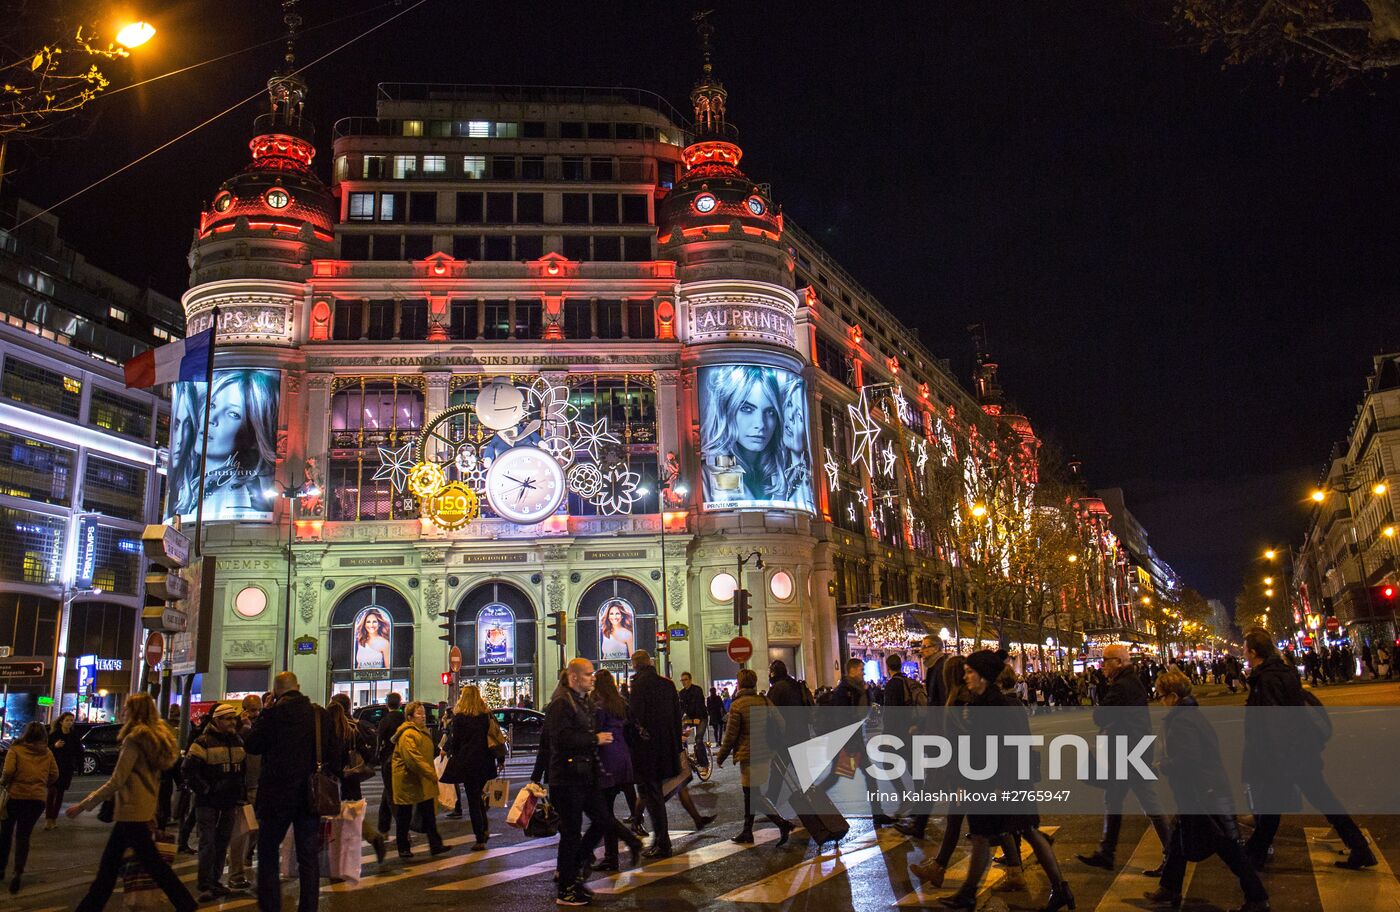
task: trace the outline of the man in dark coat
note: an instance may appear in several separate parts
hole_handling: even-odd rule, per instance
[[[948,699],[948,688],[943,676],[948,657],[942,647],[942,641],[937,636],[925,635],[921,643],[920,655],[925,671],[925,688],[931,712],[921,729],[922,734],[942,734],[942,715]],[[898,830],[917,839],[924,839],[930,818],[930,814],[916,814],[907,819],[900,821],[895,825]]]
[[[678,695],[684,720],[693,722],[695,729],[696,748],[697,756],[703,765],[706,761],[704,734],[708,714],[706,710],[705,696],[702,688],[694,684],[690,672],[681,672],[681,687]]]
[[[378,814],[378,830],[381,835],[387,834],[394,817],[393,795],[390,758],[394,747],[392,738],[406,720],[401,708],[402,696],[396,692],[391,692],[385,697],[387,710],[376,728],[377,762],[380,767],[383,786]]]
[[[767,694],[769,701],[775,706],[802,706],[805,702],[802,685],[790,675],[784,661],[778,658],[771,663],[769,673],[769,687]]]
[[[1300,791],[1314,807],[1324,810],[1338,807],[1338,801],[1323,777],[1322,753],[1326,737],[1301,725],[1289,714],[1288,718],[1245,711],[1245,743],[1243,759],[1243,778],[1257,806],[1270,807],[1293,806]],[[1308,706],[1297,670],[1280,657],[1268,631],[1256,628],[1245,634],[1245,657],[1249,666],[1247,707]],[[1347,860],[1334,862],[1339,867],[1357,869],[1374,866],[1379,862],[1356,823],[1346,813],[1327,813],[1325,817],[1351,852]],[[1281,813],[1255,814],[1255,830],[1245,847],[1256,868],[1265,865],[1281,820]]]
[[[1108,685],[1100,692],[1100,707],[1094,711],[1094,720],[1102,734],[1108,735],[1116,746],[1118,736],[1127,736],[1129,745],[1153,733],[1147,706],[1149,699],[1140,675],[1134,673],[1128,648],[1120,643],[1105,648],[1102,662]],[[1113,779],[1105,784],[1105,814],[1102,838],[1098,850],[1090,855],[1076,855],[1080,861],[1091,866],[1112,870],[1116,868],[1115,855],[1122,824],[1122,812],[1128,793],[1133,793],[1151,822],[1164,848],[1168,844],[1169,833],[1163,807],[1153,781],[1130,775],[1127,780]],[[1152,752],[1150,748],[1141,755],[1143,764],[1152,764]],[[1149,876],[1160,876],[1161,867],[1145,873]]]
[[[847,660],[845,667],[845,674],[832,693],[831,706],[865,707],[870,706],[871,702],[863,675],[865,667],[860,659],[852,658]]]
[[[318,906],[319,882],[320,817],[309,804],[309,781],[316,768],[316,724],[321,725],[321,752],[323,759],[338,757],[341,751],[327,714],[301,693],[295,674],[283,671],[275,676],[272,703],[264,708],[252,726],[245,743],[246,752],[263,757],[255,808],[260,827],[258,838],[258,904],[261,912],[281,912],[281,893],[278,859],[282,842],[289,827],[293,828],[300,885],[298,912],[315,912]]]
[[[641,748],[634,756],[634,772],[644,805],[652,818],[655,833],[653,843],[643,854],[650,858],[667,858],[672,854],[662,783],[680,773],[681,733],[681,706],[674,684],[656,671],[649,653],[639,649],[632,656],[633,677],[630,690],[630,709],[641,739]]]

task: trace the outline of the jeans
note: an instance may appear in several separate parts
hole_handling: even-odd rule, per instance
[[[8,801],[6,818],[0,822],[0,872],[4,871],[7,865],[13,838],[15,861],[15,874],[23,873],[29,852],[31,835],[39,817],[43,814],[45,803],[37,799],[12,799]]]
[[[199,837],[198,854],[198,888],[202,891],[219,886],[236,814],[241,812],[237,807],[230,808],[196,807],[196,813]]]
[[[431,850],[436,851],[444,845],[436,825],[436,798],[431,798],[416,805],[396,804],[394,808],[395,816],[396,845],[400,853],[410,852],[410,829],[416,810],[419,814]]]
[[[549,796],[559,817],[559,843],[557,860],[558,886],[560,891],[566,890],[578,880],[583,861],[588,860],[601,842],[609,824],[610,817],[604,804],[602,792],[594,786],[574,783],[562,783],[549,786]],[[582,818],[586,814],[590,820],[587,832],[582,832]]]
[[[46,800],[45,817],[50,821],[56,821],[59,815],[61,808],[65,790],[61,789],[55,784],[48,786]]]
[[[193,912],[197,907],[197,903],[171,868],[159,855],[147,823],[121,821],[114,824],[89,891],[77,906],[75,912],[102,912],[113,892],[125,852],[130,847],[136,859],[162,890],[178,912]]]
[[[653,846],[661,847],[670,847],[670,842],[665,799],[661,792],[661,782],[641,778],[637,784],[641,800],[652,819],[654,834]]]
[[[280,912],[282,905],[280,874],[280,847],[289,827],[293,830],[300,889],[298,912],[314,912],[318,908],[320,835],[321,829],[319,815],[302,812],[279,811],[261,816],[257,847],[258,858],[257,885],[258,905],[260,912]]]

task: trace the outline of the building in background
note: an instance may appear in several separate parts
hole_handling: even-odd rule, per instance
[[[163,483],[162,450],[170,428],[165,397],[125,389],[118,362],[183,334],[184,315],[178,303],[147,288],[140,288],[92,265],[59,239],[57,220],[25,202],[7,198],[0,207],[0,646],[9,647],[9,661],[39,661],[45,665],[42,677],[7,679],[6,725],[48,716],[47,702],[97,717],[111,716],[137,677],[139,617],[144,600],[144,566],[140,542],[143,525],[159,521]],[[91,655],[81,676],[88,692],[80,695],[78,659]]]

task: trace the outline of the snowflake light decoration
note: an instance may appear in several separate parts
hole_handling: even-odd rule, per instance
[[[599,490],[588,501],[601,509],[604,514],[618,514],[629,513],[633,504],[642,498],[638,488],[641,478],[640,474],[632,471],[625,466],[613,466],[601,475],[601,482]]]
[[[446,486],[447,480],[445,473],[441,465],[435,462],[423,462],[415,465],[409,473],[407,479],[407,485],[409,492],[419,499],[424,500],[433,496]]]
[[[917,470],[922,473],[924,470],[929,458],[927,442],[919,438],[917,447],[916,464]]]
[[[371,480],[389,480],[394,491],[402,493],[405,489],[408,477],[415,464],[412,454],[414,443],[410,441],[396,450],[381,447],[377,449],[381,463]]]
[[[875,449],[880,435],[880,428],[870,414],[867,391],[862,388],[859,403],[847,406],[852,426],[853,437],[852,444],[852,465],[864,464],[869,472],[874,472]]]
[[[574,424],[574,441],[575,449],[585,449],[595,461],[599,461],[601,451],[609,444],[620,445],[622,441],[608,430],[608,419],[604,417],[593,423],[579,421]]]
[[[834,491],[838,483],[838,476],[839,468],[833,455],[829,447],[824,448],[824,470],[827,477],[828,487],[828,491]]]
[[[897,457],[894,448],[891,444],[887,443],[881,452],[882,466],[882,473],[888,477],[893,477]]]
[[[553,384],[546,377],[538,377],[528,389],[527,393],[532,410],[536,412],[540,421],[546,425],[554,425],[566,435],[570,424],[577,418],[577,408],[569,403],[569,389],[565,386]]]
[[[548,436],[542,438],[538,443],[539,448],[545,451],[557,461],[561,467],[568,467],[575,460],[575,451],[573,445],[563,436]]]

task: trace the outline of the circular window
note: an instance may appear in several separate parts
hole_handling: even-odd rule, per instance
[[[250,586],[244,588],[236,594],[234,605],[234,610],[241,617],[251,619],[260,616],[265,610],[267,606],[267,597],[265,592],[258,587]]]
[[[794,589],[793,578],[785,571],[778,571],[770,578],[769,585],[770,592],[774,598],[780,601],[786,601],[792,597]]]
[[[715,209],[717,205],[717,199],[712,195],[707,193],[697,196],[694,202],[694,206],[697,211],[703,214],[707,214]]]
[[[731,600],[735,591],[738,587],[737,581],[733,575],[726,573],[721,573],[712,578],[710,585],[710,594],[715,601],[723,602]]]
[[[227,191],[223,191],[216,196],[213,203],[213,208],[220,213],[227,211],[231,207],[233,199],[231,194]]]
[[[746,204],[751,213],[756,216],[762,216],[766,210],[766,206],[763,200],[755,195],[746,200]]]
[[[281,209],[286,207],[290,201],[290,196],[284,189],[278,188],[273,188],[266,192],[264,196],[265,201],[268,206],[274,209]]]

